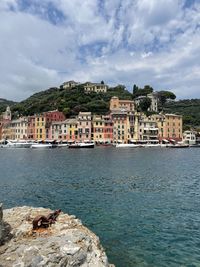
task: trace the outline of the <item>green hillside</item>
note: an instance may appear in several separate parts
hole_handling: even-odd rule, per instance
[[[8,100],[1,98],[0,99],[0,113],[4,112],[5,111],[7,106],[11,106],[10,107],[16,104],[16,102]]]
[[[90,111],[95,114],[105,114],[109,112],[109,102],[112,96],[117,96],[121,99],[134,99],[134,89],[133,94],[126,90],[124,85],[120,85],[108,89],[107,93],[85,93],[82,85],[78,85],[78,86],[71,89],[64,89],[55,87],[37,93],[31,96],[25,100],[19,103],[17,103],[3,99],[0,99],[0,113],[6,109],[7,105],[11,106],[11,109],[15,117],[19,115],[32,115],[36,113],[39,113],[52,110],[57,109],[64,112],[67,117],[77,115],[81,111]],[[200,99],[193,99],[189,100],[185,100],[173,101],[165,103],[164,106],[160,106],[161,110],[163,108],[164,112],[169,113],[174,113],[183,115],[184,129],[191,127],[189,126],[200,127]],[[140,89],[136,88],[135,91],[140,94],[144,94],[144,91],[148,89],[148,86],[152,91],[153,89],[147,85],[144,89]],[[166,91],[159,92],[161,93],[164,92],[170,93]]]
[[[93,113],[104,114],[109,111],[109,101],[112,96],[118,96],[122,99],[132,99],[132,94],[123,87],[125,86],[119,85],[113,88],[109,88],[107,93],[85,93],[83,86],[80,85],[71,89],[53,88],[40,92],[35,94],[23,101],[17,104],[12,107],[12,111],[15,114],[26,115],[30,115],[47,111],[57,109],[64,112],[68,116],[77,115],[81,111],[90,111]]]
[[[200,99],[193,99],[189,100],[181,100],[174,102],[170,102],[166,104],[165,103],[164,110],[165,112],[170,113],[174,113],[178,114],[183,115],[183,121],[185,128],[192,126],[196,127],[200,127]]]

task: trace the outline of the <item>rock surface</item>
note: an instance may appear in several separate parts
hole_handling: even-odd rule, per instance
[[[42,228],[32,231],[32,219],[38,215],[46,215],[53,211],[42,208],[20,207],[4,210],[3,222],[11,232],[7,233],[6,239],[2,239],[4,243],[0,247],[0,267],[52,267],[56,266],[63,267],[76,267],[80,266],[85,267],[115,267],[109,264],[105,252],[100,244],[98,237],[88,229],[82,225],[81,221],[72,216],[61,213],[57,219],[56,223],[51,225],[49,228]],[[2,223],[1,216],[1,206],[0,209],[0,224]]]

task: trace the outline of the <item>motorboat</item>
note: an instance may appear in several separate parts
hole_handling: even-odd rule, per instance
[[[12,140],[6,140],[3,142],[1,142],[0,147],[3,148],[30,148],[34,143],[34,142],[23,140],[16,141],[14,140],[10,141]]]
[[[155,144],[149,143],[142,145],[143,147],[148,148],[156,147],[160,147],[162,146],[158,143]]]
[[[79,143],[74,143],[68,144],[68,148],[94,148],[94,143],[92,142],[81,142]]]
[[[49,143],[50,144],[44,143],[35,143],[37,144],[33,144],[32,143],[31,148],[36,149],[41,149],[52,148],[53,146],[53,145]]]
[[[116,144],[116,148],[136,148],[140,146],[139,144],[133,144],[129,143],[131,144]]]

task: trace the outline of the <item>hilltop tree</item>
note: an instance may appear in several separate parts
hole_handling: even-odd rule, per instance
[[[176,95],[172,92],[168,91],[159,91],[158,94],[159,101],[162,108],[163,108],[164,104],[168,101],[167,100],[171,99],[172,100],[176,99]]]
[[[146,113],[150,107],[151,106],[151,102],[152,102],[150,98],[146,97],[147,98],[142,99],[139,104],[139,110]]]
[[[145,85],[144,88],[140,88],[134,84],[133,87],[133,98],[136,98],[140,96],[146,96],[151,93],[153,92],[153,88],[149,85]]]
[[[139,89],[137,85],[135,83],[133,86],[133,95],[137,93]]]

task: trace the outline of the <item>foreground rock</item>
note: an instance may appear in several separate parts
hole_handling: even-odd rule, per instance
[[[6,237],[5,235],[5,231],[1,232],[2,227],[0,227],[0,240],[4,244],[0,246],[0,267],[37,267],[41,266],[50,267],[58,266],[63,267],[76,267],[80,266],[85,267],[108,267],[115,266],[109,264],[105,253],[101,245],[97,236],[81,224],[81,222],[73,216],[61,213],[58,218],[56,223],[50,227],[45,229],[32,230],[32,221],[35,216],[40,215],[46,215],[53,211],[42,208],[19,207],[11,209],[5,210],[4,211],[3,223],[1,219],[1,208],[0,211],[0,225],[5,224],[7,230]],[[8,233],[8,229],[10,229],[10,233]]]

